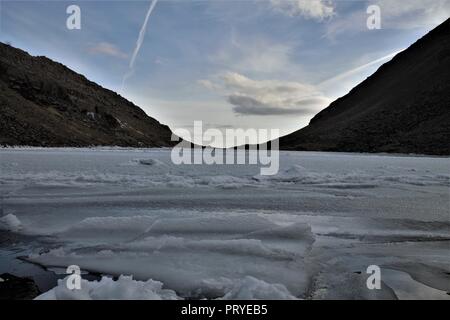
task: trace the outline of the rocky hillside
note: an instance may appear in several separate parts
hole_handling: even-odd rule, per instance
[[[313,118],[308,126],[280,139],[280,148],[290,150],[312,150],[362,152],[384,152],[450,155],[450,19],[449,19],[378,69],[375,73],[353,89],[346,95],[336,100]]]
[[[19,49],[0,43],[0,145],[58,146],[92,146],[97,145],[143,147],[171,146],[171,130],[145,114],[143,110],[114,92],[104,88],[90,81],[61,64],[44,57],[34,57]]]

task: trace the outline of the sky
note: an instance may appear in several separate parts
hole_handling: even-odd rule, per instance
[[[230,0],[159,0],[152,5],[152,1],[120,1],[116,0],[88,1],[2,1],[0,3],[0,41],[9,43],[34,55],[44,55],[63,64],[105,87],[115,91],[142,108],[147,114],[174,129],[179,128],[193,129],[194,121],[203,121],[204,128],[278,129],[284,135],[306,126],[311,118],[335,99],[344,95],[397,53],[406,48],[450,16],[450,0]],[[74,4],[80,7],[81,30],[69,30],[66,25],[68,6]],[[376,4],[380,9],[381,29],[367,28],[367,7]],[[184,137],[191,140],[199,137]]]

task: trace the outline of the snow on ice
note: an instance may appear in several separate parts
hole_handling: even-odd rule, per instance
[[[0,218],[0,230],[13,231],[19,231],[22,227],[22,225],[19,219],[13,214],[8,214]]]
[[[34,239],[23,248],[29,261],[56,270],[75,264],[85,271],[101,273],[103,277],[97,281],[82,280],[82,291],[69,291],[61,279],[56,287],[38,297],[44,299],[164,299],[202,298],[217,299],[311,299],[337,298],[362,299],[449,299],[450,285],[450,217],[449,209],[450,159],[442,157],[406,156],[305,152],[280,152],[280,171],[274,176],[261,176],[257,165],[175,165],[171,163],[169,149],[62,149],[18,148],[1,150],[0,190],[3,195],[3,215],[0,219],[0,232],[14,232]],[[366,267],[374,264],[381,267],[382,290],[368,290],[365,284],[367,278]]]

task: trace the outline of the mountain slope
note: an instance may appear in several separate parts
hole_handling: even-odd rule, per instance
[[[308,150],[366,152],[390,152],[446,155],[450,155],[450,18],[404,51],[395,56],[392,60],[382,66],[371,76],[354,88],[346,95],[336,100],[313,118],[308,126],[280,139],[280,148],[287,150]]]
[[[169,128],[148,116],[141,109],[114,92],[101,87],[64,66],[45,57],[34,57],[19,49],[0,43],[0,145],[61,146],[81,146],[104,145],[141,147],[155,147],[172,145],[170,140],[171,132]]]

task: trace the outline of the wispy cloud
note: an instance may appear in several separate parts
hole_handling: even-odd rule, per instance
[[[450,15],[450,0],[410,0],[406,1],[384,0],[372,0],[370,1],[361,1],[358,7],[352,10],[336,10],[339,16],[326,25],[326,31],[324,37],[334,41],[339,36],[343,37],[353,33],[367,32],[366,21],[368,16],[365,9],[370,5],[376,5],[380,7],[381,21],[381,28],[392,30],[403,30],[421,28],[432,28],[446,20]]]
[[[425,26],[432,27],[442,22],[450,16],[450,1],[446,0],[414,0],[402,1],[382,0],[378,0],[373,3],[379,5],[381,10],[381,16],[385,27],[405,29],[421,27]]]
[[[333,5],[331,1],[323,0],[271,0],[272,6],[277,10],[289,16],[302,16],[308,19],[312,19],[320,21],[333,16],[335,12]]]
[[[313,86],[297,82],[274,80],[254,80],[235,72],[227,72],[219,77],[217,81],[205,80],[198,81],[200,84],[225,96],[226,101],[230,103],[233,107],[234,112],[241,115],[280,115],[295,114],[302,115],[313,114],[317,112],[328,104],[331,101]]]
[[[100,42],[88,48],[87,51],[92,54],[97,54],[110,56],[118,58],[124,59],[128,58],[128,54],[122,51],[116,46],[113,44],[106,42]]]
[[[208,56],[211,62],[224,69],[230,69],[242,72],[272,73],[286,70],[291,65],[290,57],[292,50],[291,45],[274,42],[263,37],[254,37],[250,39],[241,39],[233,32],[230,42],[219,48],[215,54]]]

